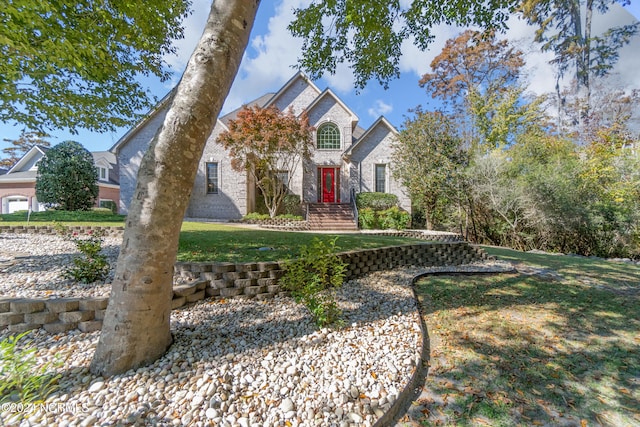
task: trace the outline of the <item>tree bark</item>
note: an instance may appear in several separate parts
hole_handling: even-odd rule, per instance
[[[211,132],[237,72],[250,35],[260,0],[214,0],[204,32],[186,67],[162,127],[155,136],[143,158],[138,175],[136,188],[129,212],[108,306],[99,342],[91,364],[93,374],[114,375],[151,363],[163,354],[171,344],[170,320],[173,274],[181,225],[205,143]]]

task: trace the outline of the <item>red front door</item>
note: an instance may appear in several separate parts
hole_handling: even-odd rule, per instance
[[[338,185],[337,182],[337,174],[338,168],[319,168],[319,174],[321,185],[321,196],[320,201],[324,203],[334,203],[339,202],[339,197],[337,194]]]

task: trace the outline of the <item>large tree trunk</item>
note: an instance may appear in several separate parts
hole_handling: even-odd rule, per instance
[[[150,363],[162,355],[171,344],[170,319],[173,272],[182,220],[188,203],[196,172],[206,141],[212,130],[239,67],[259,5],[259,0],[215,0],[212,5],[206,27],[199,43],[191,57],[177,89],[163,125],[154,138],[142,161],[138,175],[136,191],[131,203],[108,306],[99,342],[91,366],[91,371],[96,374],[113,375]]]

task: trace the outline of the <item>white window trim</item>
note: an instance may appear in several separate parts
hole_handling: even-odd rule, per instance
[[[210,159],[204,163],[205,183],[205,195],[217,195],[221,193],[221,162],[216,160]],[[209,186],[208,164],[216,164],[217,188],[215,192],[209,192],[208,189]]]
[[[330,120],[326,120],[318,125],[314,132],[315,144],[317,151],[337,151],[341,150],[344,144],[343,139],[343,133],[337,123]],[[319,148],[318,131],[319,129],[326,124],[332,124],[338,132],[339,138],[338,137],[340,146],[337,148]]]
[[[388,163],[381,162],[377,162],[373,164],[373,169],[372,173],[373,177],[373,190],[377,193],[377,166],[384,166],[385,170],[384,171],[384,193],[389,193],[389,168]]]

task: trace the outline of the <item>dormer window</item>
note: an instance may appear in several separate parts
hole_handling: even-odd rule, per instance
[[[317,148],[327,150],[337,150],[341,148],[341,141],[340,132],[337,126],[333,123],[328,122],[320,125],[317,131]]]
[[[103,181],[107,181],[108,179],[108,174],[107,169],[103,167],[99,167],[99,180]]]

